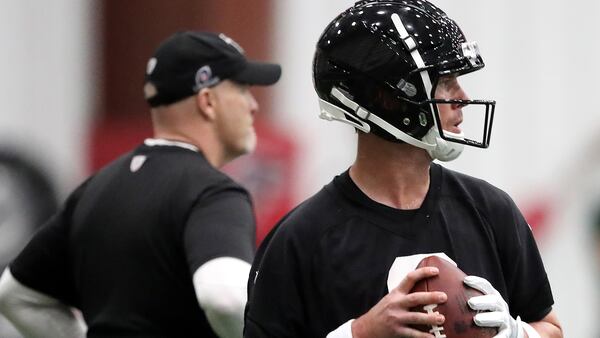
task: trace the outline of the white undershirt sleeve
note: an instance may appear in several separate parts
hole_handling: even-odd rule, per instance
[[[43,338],[47,337],[70,338],[85,337],[87,328],[82,319],[76,315],[70,307],[56,299],[27,287],[22,284],[15,279],[8,268],[6,268],[0,279],[0,311],[15,327],[24,337]]]
[[[220,257],[212,260],[205,263],[196,270],[193,275],[193,283],[198,301],[206,316],[209,323],[217,335],[222,338],[242,338],[244,320],[244,310],[247,299],[247,285],[248,277],[251,267],[249,263],[237,258],[229,257]]]

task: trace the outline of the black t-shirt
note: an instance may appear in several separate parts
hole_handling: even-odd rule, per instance
[[[530,228],[513,202],[507,194],[485,182],[432,164],[430,172],[431,182],[426,198],[418,210],[398,210],[372,201],[354,184],[347,172],[337,177],[314,196],[303,203],[285,217],[261,245],[256,256],[249,280],[249,300],[246,311],[245,337],[323,337],[347,321],[363,315],[388,292],[387,279],[390,268],[397,257],[440,252],[452,258],[466,274],[480,276],[489,280],[507,301],[513,316],[520,315],[524,321],[541,320],[551,309],[553,299],[545,271]]]
[[[88,337],[106,336],[215,337],[197,300],[193,286],[192,276],[196,269],[211,259],[225,256],[238,258],[251,263],[254,253],[255,223],[250,197],[244,189],[222,173],[212,167],[200,153],[176,146],[153,146],[141,145],[132,152],[121,157],[90,178],[71,194],[61,211],[47,222],[10,266],[11,271],[15,278],[25,285],[57,298],[81,310],[89,328]]]

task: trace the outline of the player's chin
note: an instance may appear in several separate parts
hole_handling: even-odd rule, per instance
[[[462,129],[460,127],[456,126],[451,126],[446,129],[443,130],[445,130],[452,133],[456,134],[460,134],[462,133]]]
[[[245,138],[243,143],[240,147],[240,149],[241,155],[248,154],[254,152],[256,148],[257,144],[257,139],[256,134],[253,129]]]

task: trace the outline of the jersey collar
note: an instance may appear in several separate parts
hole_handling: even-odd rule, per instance
[[[194,151],[195,152],[199,152],[199,151],[198,147],[188,143],[179,141],[174,141],[158,138],[148,138],[144,140],[144,144],[147,146],[174,146]]]

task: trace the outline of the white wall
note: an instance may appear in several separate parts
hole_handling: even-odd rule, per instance
[[[600,176],[593,174],[600,172],[600,161],[589,162],[592,153],[600,154],[600,144],[595,136],[600,130],[600,111],[588,101],[596,96],[597,81],[600,71],[594,65],[600,54],[600,48],[594,41],[599,30],[595,25],[595,14],[599,6],[596,2],[572,1],[568,3],[553,1],[441,1],[436,2],[459,22],[469,38],[479,40],[487,66],[483,71],[488,78],[482,85],[498,102],[491,148],[486,151],[470,151],[452,166],[458,169],[482,177],[506,190],[522,205],[526,206],[537,203],[549,209],[548,220],[539,243],[553,289],[556,303],[555,308],[564,326],[566,337],[596,337],[600,331],[594,327],[595,316],[588,309],[597,307],[600,303],[598,263],[594,255],[587,216],[593,200],[598,205],[600,199],[591,197],[600,195]]]
[[[2,107],[0,114],[0,146],[16,148],[38,159],[46,166],[49,174],[57,184],[61,198],[82,179],[85,171],[82,155],[87,146],[88,121],[91,113],[94,83],[97,78],[92,72],[94,68],[92,58],[96,42],[93,31],[92,1],[70,0],[37,1],[31,0],[1,0],[0,5],[0,43],[2,54],[0,65],[0,100]]]
[[[82,180],[85,173],[84,153],[87,149],[88,125],[92,110],[94,82],[99,77],[92,72],[95,68],[92,60],[97,42],[95,37],[92,1],[72,0],[0,0],[0,101],[2,105],[0,112],[0,148],[18,152],[42,166],[55,185],[58,195],[61,200]],[[7,338],[21,337],[0,315],[0,336]]]
[[[600,114],[594,104],[587,102],[595,97],[599,72],[595,65],[600,55],[597,34],[600,30],[595,26],[599,3],[577,0],[566,3],[550,0],[515,1],[440,0],[434,2],[457,21],[469,39],[478,41],[486,64],[485,70],[464,77],[463,86],[472,98],[496,99],[497,106],[491,145],[487,150],[468,148],[450,167],[485,179],[510,193],[520,205],[550,205],[549,228],[540,244],[554,290],[557,310],[569,337],[592,337],[593,312],[588,310],[597,306],[576,306],[582,301],[597,303],[600,297],[596,290],[595,267],[588,244],[583,239],[588,237],[581,215],[585,211],[575,207],[577,203],[564,197],[569,187],[569,196],[578,196],[576,185],[561,183],[586,162],[580,150],[592,143],[592,135],[600,130]],[[313,0],[295,1],[277,1],[276,59],[282,62],[284,70],[282,81],[277,87],[279,100],[276,110],[287,113],[279,119],[283,127],[300,133],[300,145],[303,150],[297,185],[299,199],[307,197],[352,163],[355,140],[351,127],[318,119],[317,97],[312,87],[311,64],[316,41],[328,22],[344,9],[353,4],[351,0]],[[600,172],[600,160],[595,169]]]
[[[281,63],[283,68],[282,77],[278,84],[274,87],[277,98],[273,110],[281,113],[272,115],[279,120],[281,128],[287,128],[295,136],[300,148],[296,178],[292,184],[299,201],[308,197],[330,181],[333,176],[339,173],[353,162],[353,152],[356,142],[353,129],[339,123],[329,123],[318,118],[319,110],[317,98],[312,85],[312,59],[317,41],[325,26],[339,13],[340,9],[347,7],[349,2],[345,0],[330,0],[326,1],[312,0],[295,1],[291,0],[273,1],[276,9],[274,40],[275,54],[272,58]]]

